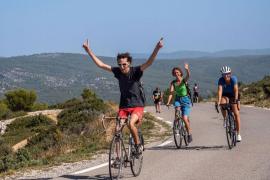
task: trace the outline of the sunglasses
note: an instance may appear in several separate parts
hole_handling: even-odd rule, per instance
[[[124,66],[124,67],[128,65],[127,63],[120,64],[120,62],[118,65],[119,67]]]
[[[221,75],[225,77],[226,76],[231,76],[231,73],[225,73]]]

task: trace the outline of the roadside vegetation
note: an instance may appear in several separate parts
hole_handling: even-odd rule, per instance
[[[243,104],[249,104],[261,107],[265,107],[270,108],[270,76],[265,76],[262,80],[248,84],[240,84],[241,102]]]
[[[37,96],[35,91],[22,89],[16,89],[18,90],[9,91],[5,94],[5,98],[1,99],[0,102],[0,120],[10,119],[13,118],[22,116],[27,114],[27,112],[41,110],[48,109],[48,105],[43,103],[38,103],[36,102]]]
[[[74,98],[63,103],[51,106],[49,108],[63,109],[57,117],[57,122],[44,115],[40,115],[20,118],[18,118],[8,125],[5,133],[0,138],[0,176],[17,170],[29,167],[44,167],[54,165],[58,165],[64,162],[73,162],[86,159],[91,159],[95,154],[104,152],[108,149],[111,139],[113,131],[105,131],[100,120],[102,113],[112,117],[116,115],[116,105],[110,102],[105,102],[101,99],[97,97],[95,93],[89,89],[85,89],[82,93],[80,98]],[[144,121],[142,129],[146,142],[153,138],[156,140],[158,138],[164,138],[168,133],[167,128],[169,129],[168,125],[161,125],[159,121],[149,114],[147,112],[144,117]],[[18,148],[13,148],[22,142],[26,140],[26,144],[21,146]],[[110,122],[111,126],[109,129],[113,130],[114,120],[113,118]],[[31,110],[33,106],[27,106],[28,108],[23,110]],[[34,103],[33,99],[30,103]]]

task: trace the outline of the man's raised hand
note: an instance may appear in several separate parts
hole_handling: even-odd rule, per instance
[[[84,47],[85,51],[89,50],[89,46],[88,39],[86,39],[86,40],[83,44],[83,49]]]
[[[158,48],[162,48],[163,46],[163,37],[161,37],[161,38],[157,44],[157,46]]]

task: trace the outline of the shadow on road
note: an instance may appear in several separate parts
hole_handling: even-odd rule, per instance
[[[147,148],[147,150],[197,150],[195,151],[203,150],[207,151],[210,150],[228,150],[228,147],[223,145],[206,146],[192,146],[182,147],[181,149],[177,149],[176,146],[172,145],[167,145],[169,146],[164,146],[160,147],[156,146],[156,147]]]
[[[82,176],[78,175],[62,175],[64,176],[60,176],[60,177],[68,179],[72,179],[75,180],[75,179],[77,180],[82,179],[97,180],[108,180],[111,178],[107,175],[102,175],[90,176],[86,176],[80,175]]]

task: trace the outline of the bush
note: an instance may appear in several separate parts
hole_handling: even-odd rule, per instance
[[[82,94],[81,95],[84,101],[85,100],[96,99],[97,98],[95,93],[90,89],[84,89]]]
[[[48,109],[48,105],[44,103],[36,103],[32,106],[31,111],[35,111],[44,110]]]
[[[49,106],[49,109],[57,109],[55,108],[59,109],[62,109],[69,108],[73,107],[82,103],[83,102],[79,99],[75,98],[71,99],[66,101],[67,102],[61,103],[54,105]]]
[[[31,109],[33,105],[36,100],[37,97],[35,92],[33,91],[29,91],[22,89],[17,89],[19,90],[10,91],[5,94],[6,99],[8,107],[13,111],[21,111],[19,110],[27,111],[31,110]]]
[[[6,118],[6,116],[9,111],[8,107],[5,103],[1,102],[0,103],[0,119],[3,119],[5,116]]]

